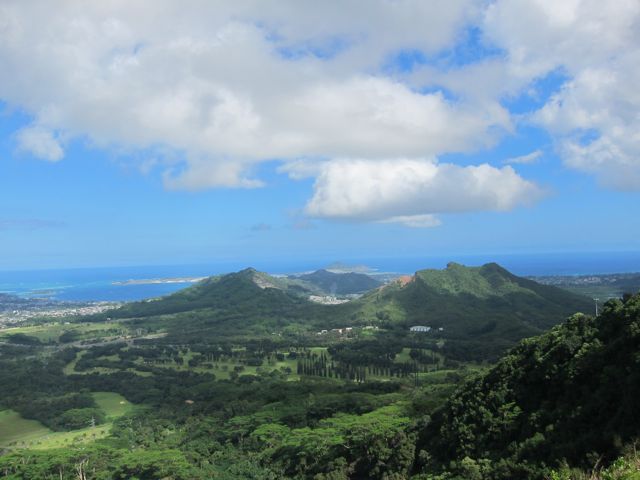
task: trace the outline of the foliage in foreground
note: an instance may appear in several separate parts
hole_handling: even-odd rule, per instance
[[[582,315],[575,315],[564,324],[539,337],[523,341],[485,375],[467,384],[452,397],[423,432],[418,443],[420,469],[426,472],[432,471],[449,472],[444,478],[533,479],[549,476],[550,468],[563,462],[572,466],[587,467],[594,451],[606,463],[620,455],[622,446],[633,440],[640,431],[640,355],[640,295],[608,302],[600,316],[595,319]]]
[[[552,471],[548,480],[640,480],[640,455],[636,449],[636,444],[633,445],[625,455],[620,457],[607,467],[600,467],[597,465],[589,471],[585,471],[577,469],[564,465],[560,469]]]

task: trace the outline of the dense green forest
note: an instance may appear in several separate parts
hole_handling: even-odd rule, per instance
[[[597,318],[574,312],[588,309],[590,300],[513,276],[494,263],[473,269],[452,264],[444,271],[426,270],[341,305],[314,304],[289,284],[252,270],[213,278],[162,299],[128,304],[123,308],[65,325],[47,323],[25,328],[0,345],[0,479],[48,479],[363,479],[588,479],[595,467],[601,478],[634,478],[638,461],[632,450],[640,428],[637,402],[640,377],[637,356],[640,333],[640,294],[609,301]],[[429,332],[410,332],[412,325],[429,325]]]
[[[525,340],[512,350],[484,375],[465,384],[433,417],[429,425],[421,432],[417,447],[421,450],[418,462],[425,471],[453,471],[452,477],[471,475],[467,472],[478,472],[477,478],[544,478],[549,468],[563,461],[572,465],[587,466],[597,459],[607,463],[621,453],[621,447],[635,440],[639,435],[640,399],[640,295],[607,302],[600,316],[595,319],[578,313],[542,336]]]

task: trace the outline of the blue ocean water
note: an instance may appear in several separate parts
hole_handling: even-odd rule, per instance
[[[132,301],[165,295],[191,285],[187,283],[132,284],[120,285],[114,283],[130,280],[195,277],[201,277],[235,271],[251,266],[259,270],[275,274],[295,273],[315,270],[329,265],[332,260],[286,261],[267,260],[249,262],[233,261],[198,265],[150,266],[16,271],[0,272],[0,292],[9,293],[27,297],[45,297],[59,300],[78,301]],[[374,272],[412,273],[422,268],[444,268],[448,262],[453,261],[467,265],[481,265],[488,262],[496,262],[517,275],[573,275],[640,272],[640,252],[603,252],[597,253],[497,254],[378,258],[352,258],[340,259],[346,264],[368,266]]]
[[[116,283],[132,280],[192,277],[206,276],[220,272],[212,272],[210,268],[189,265],[191,266],[160,266],[114,267],[19,271],[10,271],[0,272],[0,292],[27,297],[44,297],[58,300],[73,301],[132,301],[165,295],[189,286],[190,283],[119,284]]]

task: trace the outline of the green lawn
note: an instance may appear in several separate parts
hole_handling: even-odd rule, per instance
[[[66,375],[86,375],[95,373],[104,374],[114,373],[122,370],[121,369],[101,367],[92,368],[84,371],[76,371],[75,368],[78,361],[86,354],[87,350],[82,350],[77,353],[75,358],[64,367],[63,372]],[[124,371],[128,371],[140,376],[151,376],[152,373],[129,368]],[[105,359],[117,360],[119,357],[115,354],[110,356],[99,357]]]
[[[230,378],[230,374],[234,371],[234,367],[241,366],[244,368],[239,372],[239,376],[246,375],[258,375],[258,369],[269,372],[274,370],[278,370],[282,367],[289,367],[292,372],[289,376],[290,379],[299,379],[298,375],[296,374],[297,364],[296,360],[285,359],[283,362],[277,361],[270,364],[265,360],[261,367],[245,365],[238,361],[225,361],[211,362],[214,368],[198,367],[190,367],[185,364],[180,365],[174,362],[158,365],[159,368],[165,368],[184,371],[188,370],[200,373],[211,373],[219,380],[225,380]]]
[[[181,371],[191,371],[199,373],[210,373],[215,375],[216,379],[221,380],[229,379],[231,374],[236,366],[242,366],[243,368],[239,373],[240,376],[245,375],[258,375],[259,371],[268,372],[275,370],[279,370],[284,367],[289,367],[292,373],[288,376],[290,380],[295,380],[299,378],[296,372],[297,366],[297,360],[287,359],[286,357],[284,361],[272,361],[270,364],[265,357],[261,367],[244,365],[240,359],[232,359],[208,362],[213,366],[211,368],[203,366],[192,367],[187,364],[193,357],[195,353],[190,350],[185,353],[179,353],[183,363],[178,363],[172,360],[165,363],[158,362],[153,366],[163,369],[169,369]],[[326,347],[312,347],[318,354],[322,351],[326,351]],[[139,365],[145,365],[143,358],[137,358],[134,362]],[[245,347],[232,349],[238,353],[245,351]],[[152,375],[148,372],[132,371],[142,375]]]
[[[15,334],[21,333],[36,338],[42,342],[47,343],[52,341],[56,342],[63,333],[73,331],[78,335],[78,339],[96,339],[125,332],[128,330],[119,322],[85,323],[72,323],[66,324],[58,322],[38,325],[0,329],[0,337],[6,337]]]
[[[328,347],[310,347],[308,350],[312,353],[314,353],[318,355],[320,355],[323,353],[329,357],[331,357],[330,356],[327,350],[328,350]]]
[[[56,448],[88,442],[108,436],[114,420],[132,410],[134,406],[119,394],[111,392],[94,392],[93,395],[98,405],[106,414],[107,422],[101,425],[67,432],[54,432],[37,421],[24,419],[18,413],[11,410],[0,411],[0,447],[44,449]]]
[[[411,349],[412,348],[404,347],[401,352],[397,354],[394,360],[394,363],[399,363],[414,362],[410,355]],[[433,355],[437,358],[440,366],[444,361],[444,356],[436,351],[429,348],[420,348],[421,351],[426,354]],[[431,364],[428,366],[433,367],[433,365]]]
[[[76,374],[75,367],[77,363],[80,359],[86,352],[86,350],[81,351],[76,353],[76,357],[68,364],[64,367],[63,372],[66,375]]]
[[[94,427],[88,427],[83,429],[66,432],[54,432],[32,440],[25,442],[27,447],[40,450],[56,448],[84,443],[107,437],[112,427],[112,423],[107,423]]]
[[[21,417],[18,413],[11,410],[0,411],[0,448],[5,447],[14,442],[27,442],[44,436],[53,432],[36,420],[28,420]]]
[[[94,392],[93,395],[95,400],[98,405],[105,413],[108,421],[122,416],[130,411],[134,406],[122,396],[116,393],[110,392]]]
[[[401,352],[397,354],[394,360],[394,363],[398,363],[411,362],[413,361],[409,355],[411,350],[412,349],[404,347]]]

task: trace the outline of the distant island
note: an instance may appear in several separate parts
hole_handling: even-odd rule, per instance
[[[165,284],[188,283],[196,283],[203,280],[208,277],[176,277],[174,278],[168,278],[146,279],[133,279],[121,281],[116,281],[112,282],[112,285],[124,286],[129,285],[137,285],[160,284]]]

